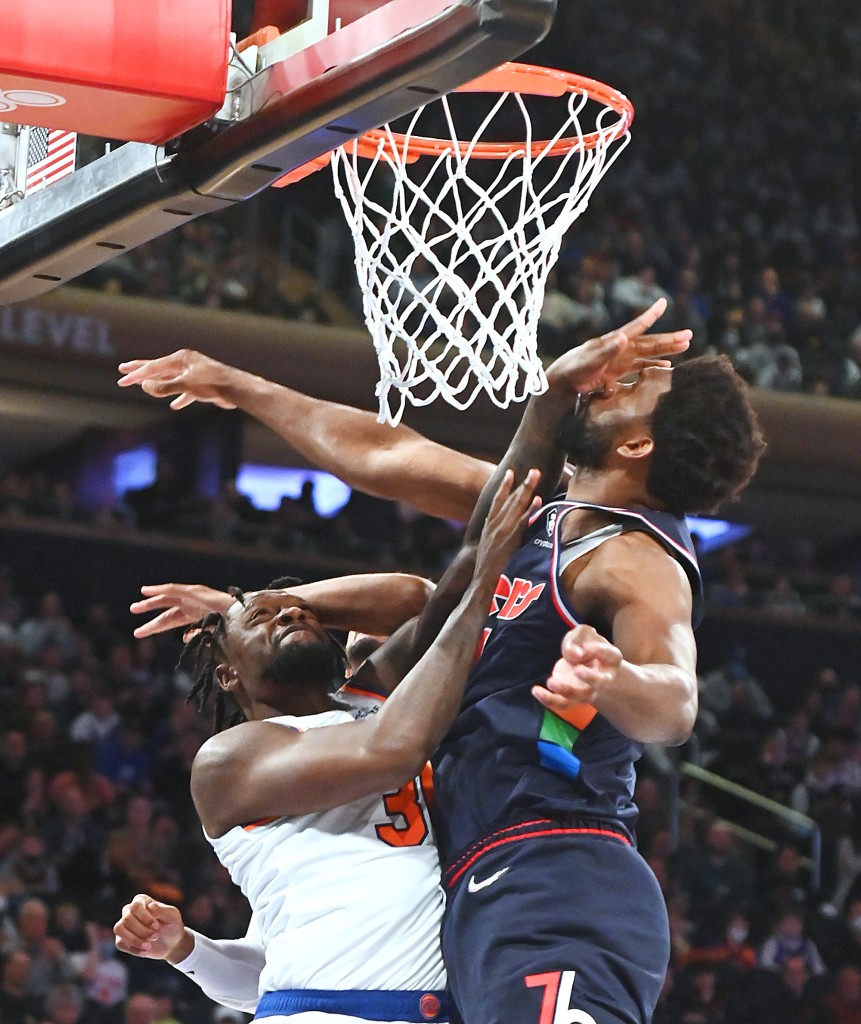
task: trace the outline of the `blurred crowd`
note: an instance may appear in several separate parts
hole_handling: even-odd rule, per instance
[[[283,495],[276,510],[260,508],[230,480],[215,499],[197,493],[187,478],[173,470],[169,461],[160,458],[157,476],[151,485],[126,491],[113,505],[95,510],[76,497],[73,489],[41,472],[12,472],[0,477],[0,516],[71,524],[116,532],[203,539],[273,552],[300,552],[308,556],[332,556],[389,569],[396,565],[435,576],[440,574],[460,545],[462,532],[461,526],[419,513],[410,506],[378,499],[353,491],[343,508],[326,518],[316,510],[314,481],[307,480],[296,497]]]
[[[632,143],[597,189],[588,210],[567,234],[542,307],[541,348],[546,357],[619,323],[663,294],[669,300],[668,326],[691,326],[696,333],[692,352],[727,351],[745,377],[760,387],[861,398],[861,256],[855,164],[858,115],[857,11],[841,10],[836,47],[801,49],[752,20],[745,5],[613,0],[584,0],[560,6],[554,28],[533,59],[606,80],[632,97],[636,110]],[[353,268],[352,242],[332,192],[331,178],[324,172],[286,190],[272,190],[221,217],[207,217],[112,261],[85,279],[94,288],[326,323],[344,306],[361,323],[361,301]],[[535,112],[536,137],[556,130],[545,107]]]
[[[663,886],[671,923],[673,959],[655,1024],[856,1024],[861,1016],[861,686],[825,666],[811,678],[800,703],[777,711],[767,688],[748,670],[744,650],[735,650],[724,665],[700,679],[700,711],[695,734],[699,764],[766,799],[758,804],[739,799],[729,788],[708,788],[708,780],[683,774],[678,792],[645,760],[638,787],[640,847]],[[774,803],[787,811],[775,814]]]
[[[188,923],[204,932],[234,937],[244,934],[248,916],[246,902],[228,880],[197,827],[189,792],[189,765],[212,724],[184,702],[189,681],[174,671],[177,652],[175,640],[137,642],[114,622],[110,608],[94,603],[71,618],[56,592],[44,592],[35,607],[26,606],[8,572],[0,573],[0,969],[0,1021],[4,1024],[205,1024],[246,1018],[219,1013],[184,977],[167,966],[123,956],[115,951],[112,928],[123,905],[140,891],[182,906]]]
[[[13,472],[0,477],[0,516],[45,520],[136,534],[202,539],[274,554],[299,552],[308,557],[336,558],[382,569],[405,569],[437,577],[461,544],[462,526],[425,515],[406,504],[391,502],[353,491],[343,508],[326,517],[317,512],[314,481],[307,478],[297,496],[282,495],[277,509],[262,509],[231,480],[214,499],[190,490],[189,478],[172,470],[170,461],[161,458],[156,479],[148,486],[127,491],[112,506],[94,511],[76,498],[72,488],[41,473]],[[861,626],[861,594],[857,572],[823,563],[808,540],[800,538],[787,550],[776,550],[757,535],[701,558],[707,600],[714,607],[754,610],[782,618],[822,618]]]

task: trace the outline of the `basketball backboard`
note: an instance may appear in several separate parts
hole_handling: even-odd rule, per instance
[[[130,141],[64,179],[0,212],[0,305],[43,293],[189,220],[249,198],[294,169],[366,131],[402,115],[513,58],[539,41],[551,26],[557,0],[336,0],[258,0],[256,45],[249,46],[225,67],[226,89],[225,103],[215,116],[163,146]],[[65,126],[58,106],[58,128]]]

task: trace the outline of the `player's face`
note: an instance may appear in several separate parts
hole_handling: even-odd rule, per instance
[[[599,469],[604,468],[612,451],[627,440],[630,432],[641,431],[649,419],[660,396],[670,389],[672,380],[671,369],[649,367],[643,371],[608,385],[581,398],[577,411],[564,422],[560,431],[560,440],[567,450],[569,459],[580,468]]]
[[[330,683],[336,662],[335,647],[312,608],[301,599],[282,591],[262,591],[245,594],[244,603],[233,604],[226,618],[223,646],[230,663],[239,673],[246,688],[260,681],[280,684],[315,683],[324,675],[323,682]]]
[[[670,389],[672,381],[672,372],[671,368],[649,367],[638,373],[629,375],[592,393],[587,396],[586,418],[595,423],[612,415],[617,419],[621,416],[632,419],[650,418],[660,396]]]

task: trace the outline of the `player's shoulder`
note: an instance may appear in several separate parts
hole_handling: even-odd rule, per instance
[[[641,529],[628,530],[610,538],[596,549],[591,562],[592,566],[603,571],[624,571],[627,576],[640,575],[645,571],[671,571],[685,574],[676,557],[654,533]]]
[[[260,752],[261,746],[276,738],[279,743],[289,742],[290,733],[298,737],[298,730],[291,727],[285,730],[283,724],[270,720],[241,722],[211,736],[202,744],[193,761],[192,774],[199,776],[204,773],[208,775],[233,772],[244,762],[252,759]]]
[[[676,589],[681,587],[685,593],[690,593],[685,569],[654,534],[641,530],[631,530],[612,537],[595,549],[576,582],[577,589],[601,598],[601,604],[611,603],[615,606],[619,601],[648,600],[667,588]]]

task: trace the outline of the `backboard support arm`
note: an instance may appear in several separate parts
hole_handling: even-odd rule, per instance
[[[321,75],[259,105],[248,119],[220,129],[213,137],[197,129],[180,138],[174,149],[133,143],[120,147],[43,192],[29,197],[0,215],[0,305],[23,300],[45,292],[189,220],[252,197],[295,168],[370,129],[412,111],[428,99],[451,90],[527,50],[544,36],[552,24],[557,0],[469,0],[455,4],[430,21],[395,37],[358,60],[337,65]],[[252,79],[246,88],[260,88]]]

